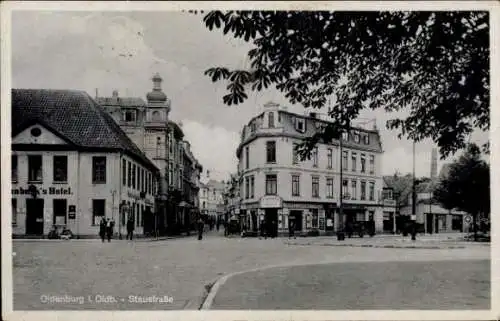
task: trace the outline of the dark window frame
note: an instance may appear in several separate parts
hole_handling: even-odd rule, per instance
[[[265,191],[266,195],[277,195],[277,174],[267,174],[266,177],[265,184],[266,182]]]
[[[14,184],[15,183],[18,181],[18,156],[16,155],[11,155],[11,180]]]
[[[313,198],[319,198],[319,177],[317,176],[313,176],[312,179],[312,194],[311,194]]]
[[[93,156],[92,159],[92,183],[95,184],[106,184],[107,174],[106,176],[107,166],[107,157],[105,156]]]
[[[276,163],[276,141],[267,141],[266,144],[266,163]]]
[[[42,183],[43,181],[43,156],[41,155],[28,155],[28,183]],[[36,165],[32,163],[39,160],[39,166],[38,170],[31,168]],[[36,173],[32,172],[36,170]]]
[[[56,183],[67,183],[68,181],[68,156],[66,155],[54,155],[53,158],[53,182]],[[59,171],[58,173],[58,167],[55,165],[62,161],[64,164],[64,168],[62,169],[59,168],[60,172]],[[58,176],[62,176],[63,177],[58,177]]]
[[[300,195],[300,175],[292,175],[292,196],[296,196],[299,197]]]

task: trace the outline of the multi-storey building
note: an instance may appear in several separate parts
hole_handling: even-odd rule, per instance
[[[224,214],[225,207],[224,202],[224,198],[226,187],[225,182],[221,182],[213,179],[209,179],[206,183],[201,183],[200,193],[200,197],[201,213],[211,218],[215,218],[219,217]]]
[[[184,152],[183,157],[183,197],[184,201],[181,204],[181,209],[183,212],[181,224],[184,229],[191,229],[193,226],[199,213],[199,205],[200,175],[202,171],[202,166],[195,158],[191,151],[189,142],[184,141],[183,152]]]
[[[13,89],[12,95],[12,215],[13,235],[47,235],[53,226],[69,228],[77,237],[97,237],[99,230],[99,223],[102,218],[113,218],[116,223],[116,235],[125,232],[126,219],[131,218],[135,221],[137,233],[141,234],[150,227],[154,209],[154,197],[156,193],[159,170],[127,136],[106,112],[86,92],[65,90],[37,90]]]
[[[244,127],[241,134],[241,142],[237,148],[238,170],[240,177],[240,191],[242,200],[239,213],[246,216],[250,230],[256,231],[263,220],[271,224],[276,233],[288,231],[289,220],[295,220],[295,230],[304,231],[317,230],[321,233],[333,232],[345,225],[349,221],[362,221],[375,220],[376,231],[383,230],[383,216],[379,201],[379,193],[382,189],[381,165],[382,149],[379,132],[375,129],[353,128],[342,136],[342,145],[336,140],[320,143],[315,147],[309,160],[300,161],[294,147],[306,137],[312,136],[319,128],[328,122],[313,114],[307,116],[291,113],[274,103],[269,103],[264,106],[264,112],[253,118]],[[343,207],[342,223],[339,218],[340,199],[340,186],[342,186]],[[342,169],[342,185],[339,180]]]
[[[113,92],[112,97],[96,97],[96,101],[108,112],[127,135],[139,148],[160,170],[160,175],[158,195],[155,195],[156,199],[156,206],[155,210],[156,216],[155,228],[161,234],[165,234],[167,225],[167,208],[166,204],[167,198],[168,186],[167,182],[168,150],[167,146],[168,120],[168,115],[170,111],[171,105],[170,101],[161,89],[162,78],[157,74],[152,77],[153,85],[153,90],[146,95],[147,103],[141,97],[120,97],[117,90]]]

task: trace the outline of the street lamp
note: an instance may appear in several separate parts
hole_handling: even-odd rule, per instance
[[[415,141],[413,141],[413,167],[412,194],[412,214],[411,218],[412,224],[411,238],[414,242],[416,239],[416,192],[415,165]]]

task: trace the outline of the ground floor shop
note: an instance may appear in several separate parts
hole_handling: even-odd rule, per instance
[[[467,213],[459,211],[445,209],[435,203],[423,202],[416,205],[416,214],[415,216],[416,222],[420,227],[420,231],[427,234],[446,233],[467,232],[472,225],[472,219]],[[408,206],[401,209],[401,213],[406,217],[411,217],[411,206]]]
[[[332,203],[294,202],[283,201],[280,197],[264,197],[259,202],[247,203],[243,203],[240,207],[237,217],[241,225],[243,231],[257,232],[260,233],[265,229],[269,235],[277,235],[288,234],[293,227],[295,235],[315,233],[322,235],[332,234],[340,230],[344,229],[347,225],[362,222],[372,222],[376,233],[380,233],[384,232],[382,207],[378,206],[370,206],[358,204],[344,204],[342,214],[338,204]]]

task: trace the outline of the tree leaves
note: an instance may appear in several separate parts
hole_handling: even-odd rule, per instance
[[[414,11],[410,12],[246,11],[213,11],[206,14],[203,20],[209,30],[218,29],[225,33],[255,45],[248,53],[251,71],[230,71],[225,68],[211,68],[204,73],[214,81],[229,81],[228,94],[222,98],[226,105],[240,105],[247,97],[247,90],[260,91],[274,85],[292,104],[301,104],[305,107],[322,108],[332,101],[330,116],[334,123],[331,127],[342,127],[358,116],[363,108],[380,109],[390,112],[406,109],[410,111],[408,117],[391,119],[387,124],[387,128],[399,131],[399,136],[417,140],[430,138],[438,144],[443,158],[465,146],[473,127],[489,130],[489,12],[472,11],[445,12]],[[329,138],[328,126],[322,134],[325,139]]]

